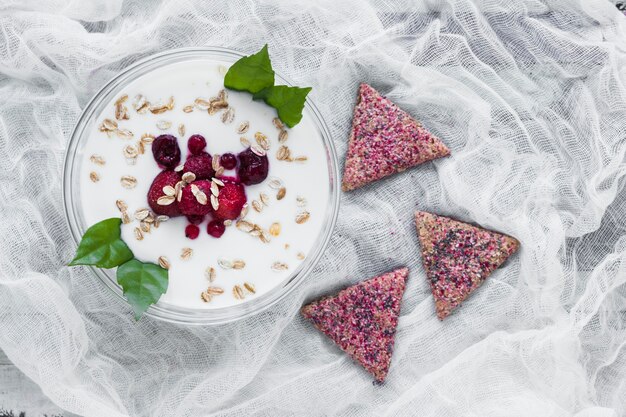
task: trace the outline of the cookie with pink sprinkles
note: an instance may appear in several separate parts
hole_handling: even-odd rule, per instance
[[[415,215],[417,230],[421,246],[423,262],[435,301],[436,313],[438,318],[442,320],[448,316],[482,284],[490,274],[502,265],[519,247],[519,243],[515,238],[445,217],[425,212],[417,211]]]
[[[340,291],[337,295],[313,302],[302,308],[301,313],[307,319],[311,320],[314,326],[323,333],[369,372],[380,382],[384,381],[389,369],[402,298],[408,273],[408,268],[401,268],[364,281]]]
[[[441,141],[407,113],[366,83],[361,83],[359,90],[357,102],[355,107],[344,171],[342,186],[343,191],[353,190],[385,177],[425,162],[449,155],[450,151]]]

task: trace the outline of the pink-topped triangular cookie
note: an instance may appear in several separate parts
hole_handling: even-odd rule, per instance
[[[343,191],[348,191],[422,163],[449,155],[450,151],[442,142],[408,114],[367,84],[361,83],[359,90],[357,102],[355,107],[342,184]]]
[[[415,215],[417,229],[422,251],[423,262],[435,301],[436,311],[438,317],[443,320],[483,283],[487,277],[518,249],[519,243],[516,239],[509,236],[484,229],[445,217],[418,211]]]
[[[304,317],[312,321],[315,327],[322,332],[381,382],[385,379],[389,369],[402,298],[408,273],[408,268],[402,268],[367,280],[343,290],[335,296],[321,299],[303,307],[301,311]]]

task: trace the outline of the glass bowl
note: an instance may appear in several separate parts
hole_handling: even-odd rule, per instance
[[[211,325],[232,322],[260,312],[270,307],[286,296],[308,276],[326,248],[335,225],[339,208],[338,167],[336,153],[328,128],[321,114],[309,97],[307,98],[304,113],[310,117],[322,137],[328,164],[329,197],[323,226],[308,256],[287,280],[267,293],[241,304],[211,309],[194,309],[177,306],[161,301],[150,307],[145,314],[153,318],[174,323],[190,325]],[[80,181],[79,174],[83,158],[83,149],[91,131],[96,128],[96,118],[107,104],[129,83],[154,69],[171,64],[200,59],[213,59],[232,63],[245,55],[227,48],[211,47],[194,47],[177,49],[153,55],[140,60],[127,68],[104,85],[101,89],[91,100],[83,111],[74,129],[65,155],[63,187],[63,195],[66,217],[73,237],[77,245],[88,226],[83,217],[80,195]],[[119,297],[124,298],[121,287],[117,284],[114,269],[108,270],[90,267],[96,276]],[[293,85],[288,79],[276,73],[277,84]]]

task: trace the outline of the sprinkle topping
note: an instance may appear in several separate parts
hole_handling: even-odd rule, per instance
[[[369,85],[364,83],[360,85],[358,100],[355,108],[344,172],[342,187],[343,191],[349,191],[385,177],[422,163],[449,155],[450,151],[440,140],[428,131],[418,122],[388,99],[384,97]]]
[[[301,311],[304,317],[312,321],[315,327],[326,335],[343,350],[359,363],[379,381],[383,382],[389,369],[402,298],[408,273],[408,268],[402,268],[356,284],[341,291],[336,296],[322,299],[303,307]]]
[[[448,218],[424,212],[416,212],[416,224],[422,250],[423,262],[435,301],[437,316],[442,320],[461,304],[466,298],[484,282],[487,277],[503,263],[512,254],[519,248],[519,242],[511,237],[464,223]]]

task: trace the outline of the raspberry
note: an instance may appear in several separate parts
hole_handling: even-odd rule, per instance
[[[208,224],[207,229],[207,233],[212,236],[216,238],[219,238],[224,234],[225,230],[225,226],[223,222],[219,220],[213,220]]]
[[[192,224],[194,225],[198,225],[202,223],[204,220],[204,216],[200,215],[190,215],[186,216],[188,221]]]
[[[238,157],[240,164],[238,171],[238,174],[242,183],[246,185],[252,185],[260,183],[266,179],[269,171],[269,162],[266,155],[260,156],[255,153],[249,148],[239,153]]]
[[[247,200],[244,188],[242,184],[234,180],[228,179],[222,179],[224,186],[220,188],[219,197],[218,195],[219,206],[214,215],[216,219],[227,220],[227,219],[234,220],[239,216],[243,207]]]
[[[205,139],[202,135],[196,134],[190,137],[188,141],[188,149],[192,155],[199,155],[205,148],[207,143]]]
[[[200,230],[198,226],[193,224],[191,224],[186,226],[185,230],[185,234],[187,238],[192,239],[196,239],[199,235]]]
[[[172,217],[182,215],[176,200],[168,205],[160,205],[156,202],[159,198],[164,196],[163,187],[168,186],[174,187],[181,179],[180,174],[176,172],[167,170],[168,171],[163,171],[158,174],[153,181],[149,189],[147,196],[148,203],[153,212],[159,215],[166,215]]]
[[[231,153],[226,153],[221,156],[220,161],[221,165],[226,169],[228,170],[233,169],[236,167],[237,163],[237,159],[235,155]]]
[[[162,167],[169,168],[174,168],[180,163],[181,157],[181,152],[176,137],[165,134],[157,137],[153,142],[151,147],[155,161]]]
[[[209,201],[211,193],[210,189],[211,183],[210,181],[202,180],[197,180],[185,186],[182,191],[182,196],[181,200],[178,204],[180,211],[187,216],[193,215],[202,216],[212,212],[212,207],[210,201]],[[198,187],[199,190],[205,193],[207,200],[207,204],[201,204],[194,195],[192,191],[194,185]]]
[[[212,157],[207,153],[202,153],[202,154],[194,156],[189,157],[185,163],[183,170],[183,172],[191,172],[195,174],[197,180],[210,179],[216,174],[212,167]]]

